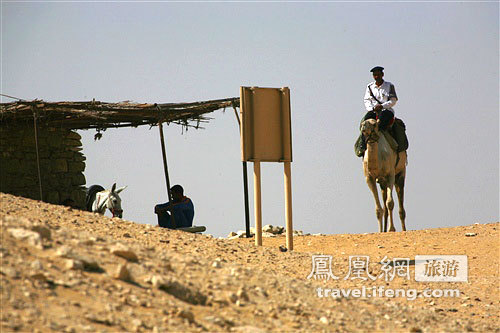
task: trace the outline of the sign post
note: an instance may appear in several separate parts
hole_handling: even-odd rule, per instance
[[[261,174],[260,161],[254,161],[254,204],[255,226],[255,244],[258,246],[262,246],[262,219],[261,196]]]
[[[287,161],[284,164],[284,176],[285,198],[285,204],[286,232],[287,248],[291,250],[293,249],[293,237],[292,214],[292,203],[291,180],[291,162]]]
[[[291,132],[290,91],[288,87],[279,88],[240,87],[241,134],[242,161],[250,161],[254,163],[254,197],[256,237],[255,242],[257,246],[262,246],[262,219],[260,162],[284,162],[284,178],[286,231],[287,249],[293,250],[292,198],[291,181],[291,169],[292,155]]]

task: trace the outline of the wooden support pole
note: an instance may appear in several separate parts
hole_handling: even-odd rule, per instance
[[[254,161],[254,206],[255,212],[254,210],[255,216],[255,242],[256,246],[262,246],[262,219],[261,196],[261,178],[260,165],[260,161]]]
[[[247,164],[246,160],[242,162],[243,170],[243,178],[244,194],[245,216],[245,223],[246,237],[249,238],[251,237],[250,230],[249,204],[248,185]],[[233,104],[233,109],[239,126],[240,136],[241,134],[241,121],[235,106]]]
[[[292,211],[292,200],[291,177],[291,162],[287,160],[284,164],[284,179],[285,201],[285,206],[286,228],[286,236],[287,248],[289,251],[293,250],[293,234]]]
[[[168,202],[172,202],[173,198],[172,197],[170,183],[168,171],[167,159],[164,138],[162,122],[160,121],[159,120],[158,126],[159,128],[161,145],[163,161],[165,177],[166,181],[167,190]],[[173,227],[176,228],[175,218],[173,213],[173,211],[171,215]]]
[[[38,179],[39,187],[40,201],[43,201],[43,197],[42,184],[40,166],[39,145],[38,140],[37,117],[37,113],[34,107],[32,106],[33,117],[34,123],[34,136],[35,140],[36,156],[37,167]]]
[[[246,237],[249,238],[251,237],[250,230],[250,224],[249,205],[248,184],[247,166],[247,162],[243,161],[242,163],[243,167],[243,176],[244,194],[245,214],[245,223]]]

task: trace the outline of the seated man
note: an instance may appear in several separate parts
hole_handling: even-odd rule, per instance
[[[194,216],[194,206],[191,200],[183,194],[183,188],[179,185],[175,185],[171,188],[172,198],[173,198],[172,202],[168,202],[163,204],[159,204],[155,206],[155,212],[158,216],[158,225],[161,227],[174,229],[176,228],[191,227]]]

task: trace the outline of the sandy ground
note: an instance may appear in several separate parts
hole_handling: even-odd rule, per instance
[[[469,226],[383,234],[300,236],[294,238],[294,251],[281,252],[279,246],[285,244],[285,237],[264,238],[264,246],[257,248],[250,239],[223,240],[150,226],[53,205],[0,193],[1,257],[1,332],[97,332],[232,331],[237,332],[308,331],[461,332],[466,331],[499,332],[499,223],[473,224]],[[382,273],[381,259],[405,258],[432,255],[468,255],[468,282],[415,282],[413,265],[409,266],[410,280],[398,275],[391,281],[385,281],[383,277],[370,280],[345,278],[349,271],[349,256],[369,256],[368,274],[375,277]],[[318,289],[363,288],[416,289],[420,296],[412,300],[405,297],[318,297]],[[339,280],[307,279],[312,270],[312,255],[332,255],[332,272]],[[459,297],[424,297],[423,292],[427,290],[458,289]]]

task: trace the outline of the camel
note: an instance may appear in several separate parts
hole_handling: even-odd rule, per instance
[[[395,231],[393,216],[394,201],[393,198],[393,185],[397,193],[399,205],[399,214],[402,226],[402,230],[406,232],[405,222],[406,214],[403,203],[404,201],[404,188],[406,171],[407,157],[406,151],[397,153],[390,145],[384,134],[378,130],[379,122],[374,119],[367,119],[361,125],[361,130],[367,142],[367,148],[364,154],[363,161],[363,168],[366,181],[375,199],[376,211],[379,227],[379,232],[387,232],[387,218],[389,221],[389,231]],[[380,185],[383,200],[384,208],[381,207],[376,182]],[[382,217],[384,217],[384,228],[382,228]]]

